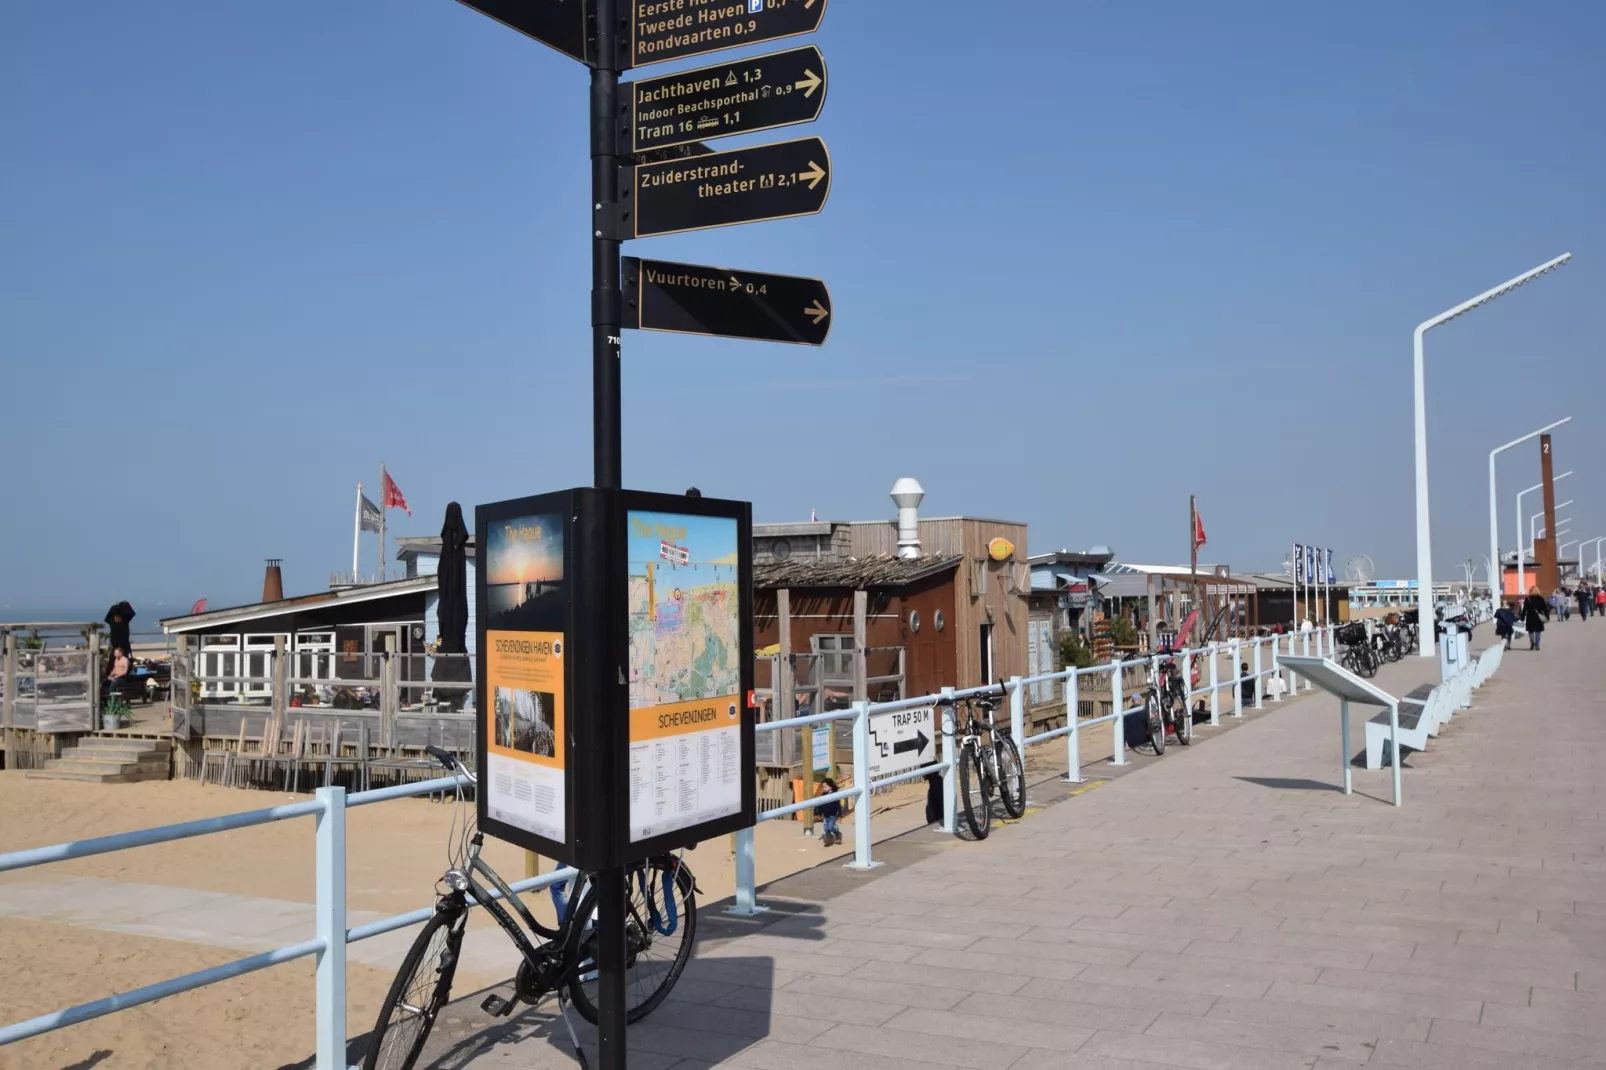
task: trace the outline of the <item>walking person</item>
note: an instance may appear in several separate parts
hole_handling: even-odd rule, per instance
[[[1597,615],[1606,614],[1606,586],[1600,586],[1595,589],[1593,597],[1594,599],[1595,611]]]
[[[1510,649],[1517,616],[1509,604],[1503,602],[1494,616],[1496,638],[1503,640],[1505,649]]]
[[[1587,584],[1581,580],[1574,593],[1577,601],[1580,618],[1585,621],[1589,618],[1592,605],[1592,596]]]
[[[1535,585],[1530,590],[1524,604],[1522,617],[1530,642],[1530,650],[1539,650],[1545,625],[1550,616],[1550,607]]]
[[[834,799],[815,806],[816,813],[823,820],[824,832],[821,840],[822,846],[829,847],[840,844],[842,840],[838,825],[842,812],[842,803],[840,799]],[[840,790],[836,782],[831,777],[824,777],[815,790],[816,797],[833,794]]]

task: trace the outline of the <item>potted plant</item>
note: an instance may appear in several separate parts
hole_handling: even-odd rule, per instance
[[[132,722],[132,716],[130,708],[126,702],[119,696],[114,695],[107,700],[102,712],[102,731],[114,731]]]

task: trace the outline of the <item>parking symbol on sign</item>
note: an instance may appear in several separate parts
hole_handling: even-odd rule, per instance
[[[748,14],[756,14],[762,11],[764,0],[748,0]]]

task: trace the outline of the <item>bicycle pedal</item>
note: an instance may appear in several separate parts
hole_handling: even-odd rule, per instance
[[[504,1017],[511,1014],[516,1004],[516,1000],[506,1000],[496,994],[490,994],[481,1003],[481,1010],[495,1017]]]

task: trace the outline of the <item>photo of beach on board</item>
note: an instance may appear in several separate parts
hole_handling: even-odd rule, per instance
[[[495,737],[497,744],[510,750],[551,758],[555,753],[555,734],[552,727],[552,712],[555,708],[555,697],[552,693],[502,687],[497,687],[494,701]]]

